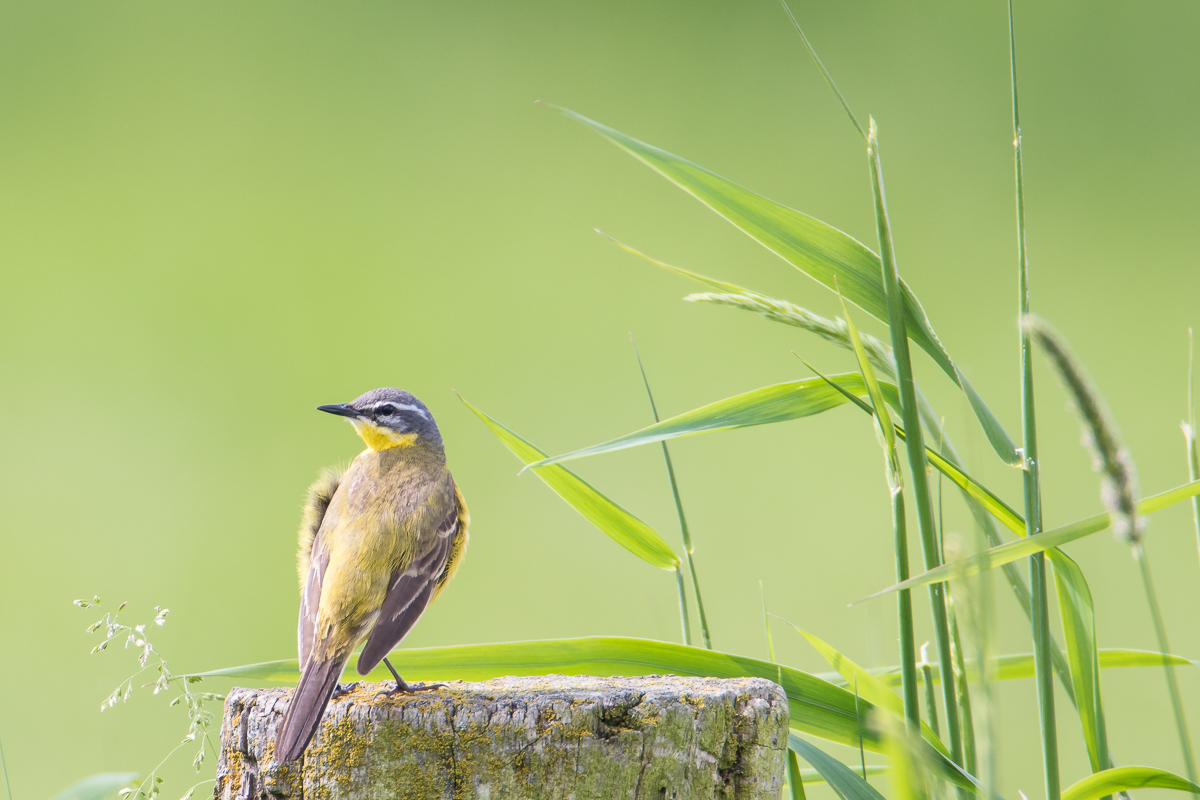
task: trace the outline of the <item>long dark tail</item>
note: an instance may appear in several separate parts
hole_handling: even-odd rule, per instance
[[[275,750],[275,759],[283,763],[293,762],[302,755],[313,737],[348,659],[343,658],[330,661],[318,661],[310,659],[293,695],[277,738]]]

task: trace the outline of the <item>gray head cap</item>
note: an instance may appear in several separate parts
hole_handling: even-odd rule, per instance
[[[389,387],[372,390],[348,403],[329,406],[319,406],[320,410],[361,420],[403,434],[414,433],[430,442],[441,444],[440,432],[432,414],[423,402],[410,393],[399,389]]]

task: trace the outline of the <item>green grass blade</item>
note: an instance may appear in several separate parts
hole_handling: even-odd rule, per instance
[[[619,544],[648,563],[663,569],[676,570],[681,560],[653,528],[622,508],[574,474],[562,467],[552,466],[533,471],[556,493],[586,519]],[[545,457],[543,452],[460,397],[464,404],[482,420],[497,438],[525,464]]]
[[[1093,772],[1098,772],[1113,766],[1110,760],[1100,681],[1099,657],[1096,642],[1094,614],[1092,595],[1081,569],[1072,559],[1060,550],[1055,549],[1047,552],[1053,568],[1063,630],[1082,730]]]
[[[129,784],[138,778],[137,773],[101,773],[92,775],[77,782],[57,793],[51,800],[101,800],[108,795]]]
[[[1057,547],[1107,529],[1111,524],[1110,513],[1104,512],[1031,537],[1010,542],[925,572],[902,583],[891,586],[863,599],[868,600],[895,591],[949,580],[960,573],[971,575],[1010,563],[1035,553]],[[1200,494],[1200,479],[1137,502],[1138,515],[1147,515]]]
[[[1062,792],[1062,800],[1091,800],[1116,793],[1145,788],[1161,788],[1196,793],[1200,793],[1200,786],[1168,771],[1145,766],[1129,766],[1109,769],[1094,774],[1076,783]]]
[[[662,451],[680,526],[684,555],[684,560],[689,572],[696,600],[703,641],[706,648],[712,649],[711,638],[694,561],[694,549],[667,444],[661,442]],[[679,595],[685,644],[691,644],[690,629],[686,596],[681,575],[677,569],[679,577]],[[630,338],[651,407],[655,423],[660,421],[648,380],[638,349],[631,333]]]
[[[561,113],[589,127],[699,200],[771,251],[831,290],[836,279],[848,299],[885,323],[888,317],[878,255],[849,235],[814,218],[774,202],[678,156],[648,144],[570,110],[556,107]],[[908,335],[935,360],[955,383],[964,389],[994,449],[1007,464],[1019,463],[1013,442],[993,414],[964,379],[937,337],[921,304],[906,284],[902,284],[903,300],[909,322]]]
[[[805,733],[857,748],[858,744],[858,718],[853,694],[801,671],[765,661],[666,642],[622,637],[592,637],[582,638],[395,650],[391,659],[417,681],[448,680],[480,681],[509,675],[580,674],[603,676],[635,676],[657,674],[727,678],[738,677],[759,677],[779,683],[789,697],[792,727]],[[206,671],[199,677],[228,677],[291,682],[300,679],[296,659]],[[872,706],[863,702],[864,745],[875,752],[882,744],[864,723]],[[382,666],[367,676],[367,680],[387,680],[391,674]]]
[[[902,699],[885,684],[833,647],[814,635],[789,622],[786,623],[800,633],[839,674],[848,686],[855,686],[857,692],[864,700],[901,718],[905,717],[906,710]],[[924,738],[944,755],[950,754],[933,730],[924,723],[920,723]]]
[[[1200,668],[1200,664],[1181,656],[1133,649],[1098,649],[1098,660],[1100,669],[1144,667],[1149,668],[1159,668],[1165,663],[1180,666],[1192,666]],[[1013,680],[1031,678],[1034,674],[1033,654],[1009,654],[995,657],[991,663],[994,680]],[[867,670],[875,679],[890,688],[900,686],[900,666],[889,666]],[[982,679],[975,659],[964,659],[965,673],[969,681],[978,682]],[[817,677],[848,689],[850,684],[837,673],[821,673]],[[940,683],[940,668],[934,663],[931,667],[933,680]]]
[[[1193,385],[1194,351],[1193,332],[1190,326],[1188,330],[1189,350],[1188,381],[1187,390],[1187,417],[1181,426],[1185,439],[1185,444],[1189,473],[1189,480],[1193,481],[1200,480],[1200,448],[1197,444],[1197,427],[1193,397]],[[1193,520],[1197,538],[1198,552],[1200,552],[1200,496],[1192,498]]]
[[[856,773],[849,767],[798,736],[791,734],[788,740],[789,749],[797,754],[815,768],[842,800],[884,800],[883,796],[862,777]]]
[[[820,783],[825,783],[826,781],[823,775],[817,769],[800,769],[801,779],[805,784]],[[866,765],[865,770],[866,776],[872,776],[885,775],[890,771],[886,765]],[[854,773],[861,776],[861,771]]]
[[[787,778],[789,793],[791,800],[806,800],[803,771],[800,769],[795,751],[789,749],[787,755]]]
[[[819,377],[768,386],[709,404],[615,439],[568,453],[531,462],[529,468],[538,468],[601,453],[625,449],[691,435],[789,421],[817,414],[841,406],[847,401],[845,396]],[[830,378],[851,393],[866,394],[866,389],[859,373],[846,373]]]

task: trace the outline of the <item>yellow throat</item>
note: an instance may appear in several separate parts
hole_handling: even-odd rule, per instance
[[[417,437],[417,433],[410,433],[402,434],[366,421],[352,418],[351,423],[368,448],[374,451],[379,451],[393,448],[409,446],[413,444]]]

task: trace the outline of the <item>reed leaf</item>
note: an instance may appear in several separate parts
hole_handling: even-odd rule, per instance
[[[816,769],[816,770],[842,800],[884,800],[883,796],[862,777],[844,764],[795,734],[790,734],[788,740],[789,749],[797,754]]]
[[[959,574],[971,575],[1008,564],[1032,554],[1063,545],[1107,529],[1111,523],[1110,513],[1104,512],[1034,536],[1009,542],[949,563],[877,592],[857,602],[861,602],[899,590],[949,580]],[[1138,515],[1147,515],[1200,494],[1200,479],[1141,500],[1136,505]]]
[[[844,299],[839,293],[848,336],[869,394],[877,435],[884,450],[885,471],[889,489],[893,523],[893,542],[897,581],[905,580],[910,574],[908,554],[907,529],[903,488],[903,474],[897,449],[895,428],[879,382],[872,367],[866,348],[852,320]],[[903,592],[898,594],[897,611],[903,699],[899,713],[914,727],[921,727],[916,670],[915,639],[911,595]],[[857,404],[862,402],[857,398],[849,398]]]
[[[828,643],[788,621],[788,624],[801,634],[838,673],[844,681],[847,688],[856,687],[857,692],[864,700],[901,718],[905,718],[906,712],[903,700],[884,683]],[[924,738],[944,755],[950,755],[935,731],[918,718],[916,722],[920,725]]]
[[[1196,793],[1200,793],[1200,786],[1171,772],[1155,768],[1142,766],[1128,766],[1109,769],[1094,774],[1076,783],[1062,792],[1062,800],[1091,800],[1120,792],[1145,788],[1161,788]]]
[[[797,759],[796,753],[789,748],[787,752],[787,772],[788,794],[792,800],[806,800],[806,796],[804,786],[805,780]]]
[[[1101,669],[1143,667],[1160,667],[1165,662],[1175,665],[1200,667],[1199,663],[1180,656],[1140,650],[1117,648],[1098,649],[1098,664]],[[992,658],[991,665],[994,680],[1013,680],[1034,677],[1033,654],[1010,654]],[[890,688],[899,687],[901,679],[899,665],[867,669],[874,679]],[[975,659],[964,659],[965,673],[970,682],[979,682],[982,678]],[[816,673],[817,677],[844,688],[850,688],[849,684],[839,673]],[[936,663],[931,665],[932,679],[940,683],[940,668]]]
[[[821,783],[826,783],[825,777],[816,769],[800,769],[801,780],[806,784]],[[866,765],[865,770],[867,776],[885,775],[889,772],[889,768],[885,765]],[[861,772],[855,772],[856,775],[861,775]]]
[[[1082,730],[1093,772],[1097,772],[1113,767],[1109,754],[1106,725],[1101,692],[1099,655],[1096,640],[1094,610],[1092,596],[1084,575],[1076,562],[1060,550],[1053,549],[1047,552],[1053,568],[1063,630]]]
[[[679,557],[653,528],[625,510],[577,476],[563,467],[535,468],[535,473],[556,493],[586,519],[619,544],[648,563],[660,568],[675,571],[681,563]],[[526,464],[545,457],[543,452],[460,397],[463,403],[482,420],[497,438]]]
[[[885,323],[888,318],[886,297],[881,279],[880,257],[853,237],[816,219],[768,199],[695,164],[568,109],[552,106],[568,117],[592,129],[681,188],[780,257],[831,290],[838,281],[847,299]],[[950,357],[933,330],[923,307],[907,285],[902,283],[903,301],[908,322],[908,335],[963,389],[993,448],[1005,463],[1020,464],[1012,439]]]

